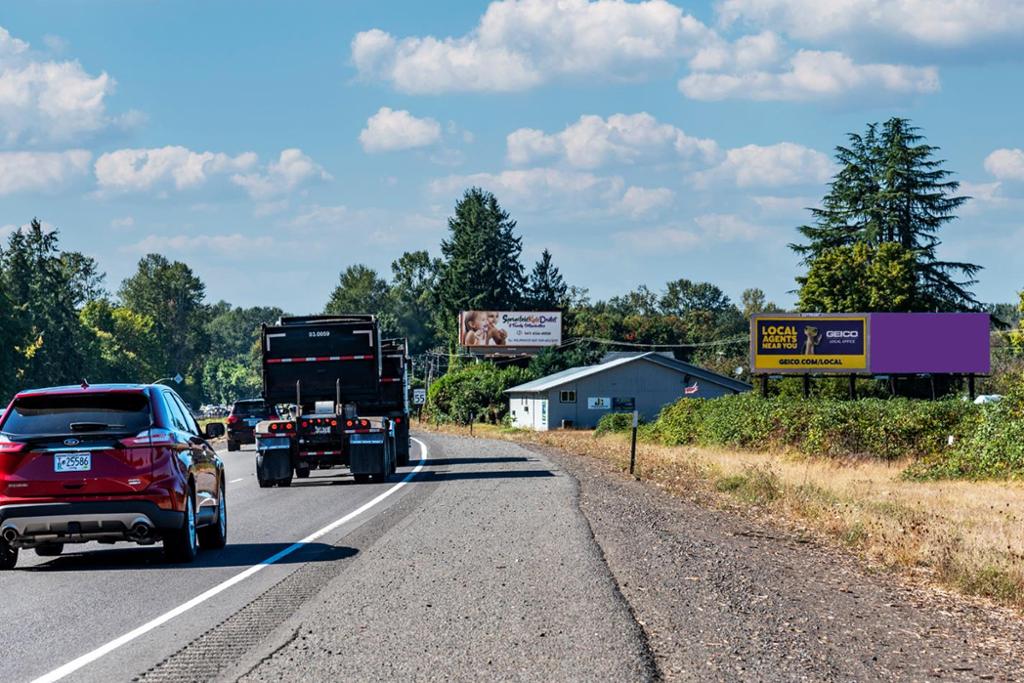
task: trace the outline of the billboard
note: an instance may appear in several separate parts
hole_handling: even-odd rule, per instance
[[[459,317],[459,337],[461,346],[472,349],[481,349],[488,348],[497,350],[503,347],[534,347],[557,346],[561,344],[562,323],[562,312],[463,311]]]
[[[873,313],[871,319],[870,355],[872,373],[877,374],[988,374],[990,370],[990,316],[986,313]]]
[[[990,369],[990,315],[983,313],[871,313],[867,314],[757,314],[751,317],[751,370],[757,374],[849,374],[853,373],[883,375],[896,374],[987,374]]]
[[[760,314],[751,317],[751,368],[754,373],[868,373],[868,344],[869,316],[865,314]]]

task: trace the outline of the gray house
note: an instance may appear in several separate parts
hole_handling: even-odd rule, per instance
[[[562,427],[594,428],[601,416],[611,412],[631,412],[636,408],[642,419],[654,419],[663,406],[684,397],[711,398],[748,391],[751,385],[673,358],[652,352],[626,355],[619,354],[597,365],[574,368],[550,375],[507,390],[510,401],[510,412],[513,426],[541,431]]]

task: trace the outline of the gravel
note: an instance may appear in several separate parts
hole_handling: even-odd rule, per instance
[[[1024,672],[1019,655],[1024,649],[1024,628],[1018,614],[980,601],[904,584],[891,575],[870,572],[857,559],[830,545],[820,544],[735,511],[710,509],[671,495],[647,483],[637,482],[600,460],[532,446],[578,480],[581,491],[580,503],[621,591],[644,628],[662,674],[666,680],[834,681],[858,680],[1021,680]]]

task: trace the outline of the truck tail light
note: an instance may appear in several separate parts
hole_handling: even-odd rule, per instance
[[[365,419],[361,419],[363,420],[360,420],[360,426],[364,427],[364,428],[369,426],[369,421]]]

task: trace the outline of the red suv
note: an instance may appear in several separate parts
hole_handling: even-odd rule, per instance
[[[224,435],[224,425],[211,422],[203,433],[179,395],[164,385],[85,385],[25,391],[17,394],[0,419],[0,569],[14,568],[20,548],[32,548],[43,557],[59,555],[67,543],[128,541],[147,546],[161,540],[168,560],[186,562],[193,560],[199,548],[221,548],[226,544],[227,522],[224,464],[206,440]]]

